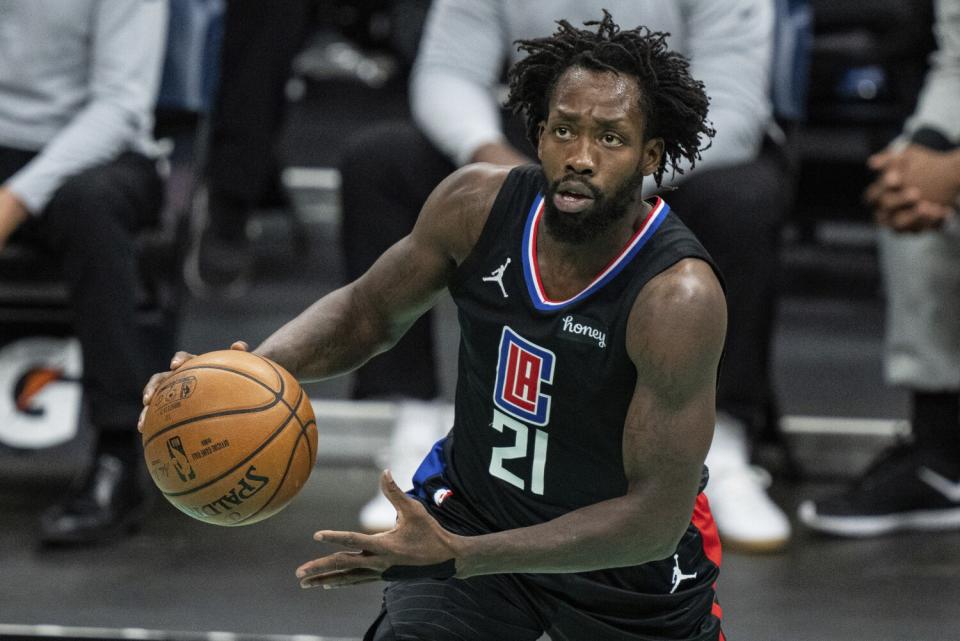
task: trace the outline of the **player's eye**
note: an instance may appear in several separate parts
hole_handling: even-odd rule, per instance
[[[610,133],[606,133],[601,138],[603,143],[608,146],[618,147],[623,145],[624,143],[623,139],[619,136],[615,134]]]
[[[563,139],[569,139],[572,135],[570,129],[564,126],[558,126],[554,128],[554,133],[558,138]]]

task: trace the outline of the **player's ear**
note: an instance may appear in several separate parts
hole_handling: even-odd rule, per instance
[[[641,165],[643,175],[646,176],[653,174],[660,166],[664,151],[664,143],[663,139],[658,137],[646,141],[643,148]]]
[[[538,142],[537,149],[537,153],[538,159],[542,160],[542,151],[543,135],[546,125],[545,121],[540,121],[538,124],[538,131],[537,138]]]

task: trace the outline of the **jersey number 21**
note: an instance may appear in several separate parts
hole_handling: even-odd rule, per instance
[[[543,391],[543,387],[552,383],[555,360],[553,352],[527,340],[508,327],[504,325],[500,341],[494,397],[493,428],[502,433],[509,430],[514,432],[514,444],[509,446],[494,446],[492,450],[489,470],[490,474],[522,490],[529,489],[532,493],[540,495],[544,494],[544,479],[548,440],[548,434],[544,430],[527,425],[546,426],[550,421],[551,397]],[[533,437],[533,454],[528,487],[526,480],[505,468],[503,461],[526,457],[531,433]]]

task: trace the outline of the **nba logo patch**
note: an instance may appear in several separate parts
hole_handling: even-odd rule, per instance
[[[496,381],[494,389],[494,402],[497,407],[508,414],[531,424],[543,426],[549,422],[551,397],[543,392],[542,385],[552,383],[555,358],[554,353],[523,338],[510,328],[505,326],[500,341]]]

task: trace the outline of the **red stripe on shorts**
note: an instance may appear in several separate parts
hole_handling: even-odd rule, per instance
[[[716,525],[712,515],[707,497],[701,492],[697,497],[692,518],[692,522],[699,531],[703,542],[704,552],[708,559],[718,567],[722,564],[722,548]],[[712,605],[711,614],[722,621],[723,617],[722,608],[715,599]],[[719,641],[727,641],[721,630]]]
[[[721,544],[716,525],[711,513],[708,500],[705,494],[701,492],[697,497],[692,518],[692,523],[700,532],[706,556],[717,566],[721,566],[722,554]]]

